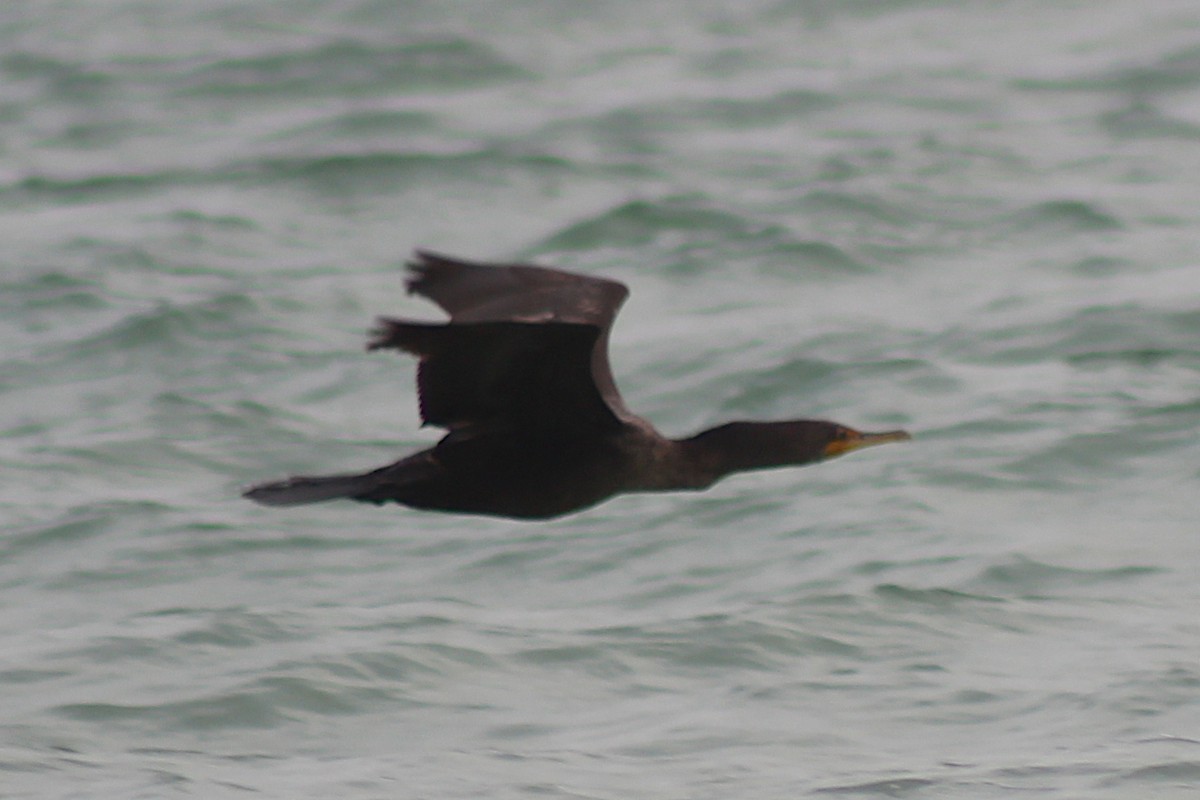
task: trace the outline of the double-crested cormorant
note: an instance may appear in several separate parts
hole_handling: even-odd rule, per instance
[[[423,422],[449,431],[436,445],[384,467],[360,474],[294,478],[252,487],[244,495],[262,504],[284,506],[347,498],[379,504],[391,501],[417,508],[518,518],[550,518],[587,508],[616,494],[642,491],[701,490],[733,472],[813,463],[870,445],[909,439],[907,432],[864,433],[827,421],[731,422],[679,441],[664,437],[648,422],[628,411],[616,388],[607,359],[608,331],[629,290],[618,282],[534,266],[480,264],[417,251],[406,288],[433,301],[451,315],[448,323],[432,323],[382,318],[367,349],[398,349],[417,355],[420,412]]]

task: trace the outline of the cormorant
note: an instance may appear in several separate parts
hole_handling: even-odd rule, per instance
[[[445,324],[381,318],[367,349],[398,349],[417,356],[420,415],[424,423],[449,431],[436,445],[378,469],[359,474],[291,478],[252,487],[243,495],[262,504],[284,506],[347,498],[379,504],[391,501],[421,509],[535,519],[555,517],[584,509],[622,492],[701,490],[733,472],[814,463],[869,445],[910,439],[904,430],[868,434],[828,421],[730,422],[678,441],[664,437],[650,423],[630,412],[617,392],[606,351],[611,325],[629,290],[621,283],[538,266],[482,264],[417,250],[406,290],[434,301],[451,316]]]

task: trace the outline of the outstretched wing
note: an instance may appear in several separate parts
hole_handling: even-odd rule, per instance
[[[450,314],[452,322],[512,321],[533,322],[553,321],[595,325],[603,330],[609,329],[621,305],[628,295],[628,289],[621,283],[548,268],[526,265],[504,265],[469,262],[418,250],[415,259],[408,264],[411,275],[406,283],[408,291],[431,299]]]
[[[409,291],[430,298],[450,314],[450,322],[441,325],[383,318],[368,348],[397,348],[419,356],[418,382],[422,417],[425,422],[457,431],[473,426],[515,426],[524,430],[552,433],[595,431],[613,427],[632,417],[619,396],[608,365],[607,342],[611,324],[628,291],[621,283],[528,265],[492,265],[468,262],[419,251],[410,266]]]
[[[383,318],[369,349],[396,348],[414,354],[420,359],[417,377],[421,417],[425,423],[457,431],[511,427],[532,434],[559,436],[598,432],[621,424],[595,387],[588,361],[599,332],[594,325],[552,322],[425,323]]]

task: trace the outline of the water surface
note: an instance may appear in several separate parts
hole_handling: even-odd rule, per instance
[[[1191,3],[741,2],[450,3],[329,0],[287,3],[29,2],[0,14],[0,342],[0,508],[0,783],[4,797],[854,798],[1193,797],[1200,782],[1200,641],[1196,486],[1200,477],[1200,14]],[[613,363],[628,403],[672,435],[735,418],[827,417],[862,428],[908,427],[918,440],[810,468],[733,477],[707,493],[624,497],[563,520],[533,524],[339,504],[274,511],[239,500],[239,486],[285,474],[377,466],[437,437],[418,428],[411,362],[361,349],[375,314],[438,315],[402,292],[400,264],[414,245],[480,258],[529,259],[623,280],[634,290],[613,334]]]

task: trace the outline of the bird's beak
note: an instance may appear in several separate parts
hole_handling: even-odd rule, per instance
[[[907,432],[900,430],[872,433],[865,433],[848,429],[844,438],[836,439],[825,446],[823,454],[824,458],[832,458],[862,448],[892,442],[907,441],[913,437]]]

